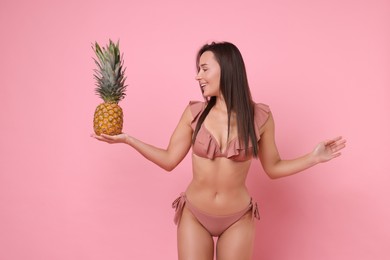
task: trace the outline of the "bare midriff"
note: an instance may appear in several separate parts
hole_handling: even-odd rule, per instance
[[[251,162],[251,159],[241,162],[234,161],[223,157],[218,157],[212,160],[192,154],[193,178],[186,191],[186,197],[196,208],[209,214],[216,215],[227,215],[238,212],[249,205],[251,196],[250,196],[245,183]]]

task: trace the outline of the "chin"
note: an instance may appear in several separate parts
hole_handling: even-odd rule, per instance
[[[207,92],[204,92],[202,93],[204,97],[210,98],[214,96],[219,96],[216,94],[210,93],[206,91]]]

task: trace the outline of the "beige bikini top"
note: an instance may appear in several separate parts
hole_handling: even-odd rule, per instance
[[[193,153],[198,156],[204,158],[213,159],[217,157],[224,157],[236,161],[244,161],[248,160],[252,158],[252,149],[253,145],[249,139],[248,152],[245,156],[245,148],[242,142],[241,146],[237,136],[228,143],[227,147],[224,152],[222,152],[219,144],[215,137],[208,131],[206,127],[202,124],[196,137],[196,139],[192,147]],[[270,110],[268,106],[264,104],[256,103],[254,109],[254,113],[255,131],[257,143],[260,139],[260,135],[259,130],[267,120],[269,116]],[[191,124],[192,129],[195,130],[198,120],[202,112],[206,106],[205,102],[191,101],[190,104],[190,109],[192,113],[193,117]]]

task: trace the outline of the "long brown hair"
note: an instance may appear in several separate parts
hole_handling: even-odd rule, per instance
[[[228,119],[228,139],[230,132],[230,117],[233,110],[236,114],[238,137],[239,143],[244,142],[245,151],[246,155],[248,153],[249,139],[253,145],[252,152],[253,157],[257,157],[258,153],[258,149],[254,125],[254,106],[250,91],[244,62],[241,54],[239,50],[234,44],[227,42],[213,42],[210,44],[205,44],[197,53],[196,61],[197,71],[199,68],[199,61],[202,54],[207,51],[211,51],[219,65],[221,70],[220,85],[221,93],[227,105]],[[207,100],[207,105],[206,107],[200,116],[194,132],[192,142],[194,143],[199,130],[206,117],[216,102],[216,97],[214,96]]]

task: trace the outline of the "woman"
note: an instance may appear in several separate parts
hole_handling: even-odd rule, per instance
[[[134,148],[146,158],[168,171],[173,170],[186,155],[192,146],[193,179],[185,191],[172,203],[176,210],[175,220],[177,224],[178,250],[179,259],[213,259],[214,249],[213,235],[218,237],[216,248],[217,259],[230,260],[251,259],[255,229],[255,218],[259,218],[257,204],[252,201],[245,184],[252,158],[259,158],[266,173],[272,178],[279,178],[294,174],[322,162],[328,161],[340,155],[340,150],[345,147],[345,140],[339,137],[321,143],[311,152],[301,157],[291,160],[281,160],[274,139],[274,121],[268,105],[252,102],[244,63],[238,48],[229,42],[205,44],[198,52],[197,61],[197,79],[206,102],[191,102],[184,111],[166,149],[154,147],[124,133],[116,136],[94,135],[96,139],[109,143],[125,143]]]

